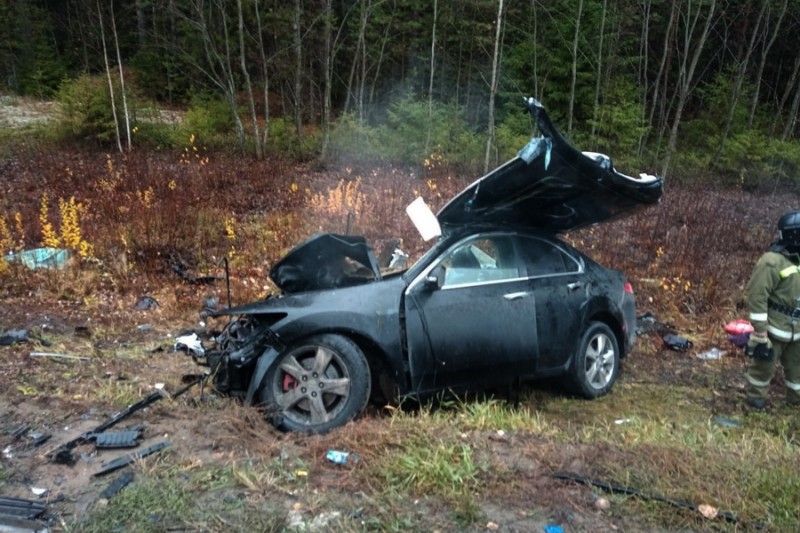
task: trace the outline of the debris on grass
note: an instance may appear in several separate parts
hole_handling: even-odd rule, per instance
[[[110,483],[100,494],[100,500],[108,500],[110,499],[130,484],[133,480],[135,476],[134,472],[131,470],[126,470]]]
[[[160,304],[153,298],[149,296],[144,296],[139,298],[133,307],[137,310],[143,310],[147,311],[156,309]]]
[[[161,441],[139,451],[123,456],[114,459],[101,465],[101,469],[93,474],[93,476],[101,476],[119,469],[131,464],[137,460],[148,456],[158,452],[172,445],[172,443],[168,441]]]
[[[37,518],[45,512],[47,504],[41,501],[7,497],[0,497],[0,517],[15,518],[22,520],[32,520]]]
[[[8,346],[12,345],[16,343],[25,343],[30,342],[27,329],[12,329],[4,332],[0,338],[0,346]]]
[[[91,360],[90,357],[65,354],[46,352],[31,352],[29,357],[43,357],[59,359],[65,359],[85,361]]]
[[[662,340],[665,346],[671,350],[676,351],[681,351],[681,352],[690,350],[693,346],[693,343],[689,340],[681,336],[677,335],[673,333],[666,333],[662,336]]]
[[[711,348],[711,349],[696,356],[698,359],[705,360],[716,360],[720,359],[727,354],[727,351],[721,350],[715,346]]]
[[[554,478],[564,480],[571,481],[592,487],[596,487],[611,493],[622,494],[634,496],[647,500],[662,502],[680,508],[703,513],[700,508],[712,508],[706,504],[702,504],[698,505],[684,500],[680,500],[669,498],[656,494],[645,493],[638,489],[627,486],[617,485],[607,482],[590,479],[570,472],[557,472],[550,475]],[[740,520],[732,511],[716,510],[713,518],[719,517],[731,523],[736,523]]]
[[[71,256],[71,251],[67,249],[46,247],[16,252],[5,255],[4,259],[9,262],[17,262],[22,264],[31,269],[45,268],[52,269],[64,269]]]

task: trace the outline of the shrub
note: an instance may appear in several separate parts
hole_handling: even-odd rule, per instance
[[[57,100],[60,105],[59,116],[56,125],[57,137],[63,140],[68,140],[72,139],[98,141],[102,143],[112,142],[115,138],[115,125],[112,111],[110,94],[107,80],[100,76],[81,75],[78,79],[63,81],[57,95]],[[114,90],[117,95],[119,90],[117,85]]]
[[[232,135],[234,131],[234,120],[229,106],[224,100],[205,94],[195,96],[192,100],[184,118],[179,134],[182,139],[190,137],[194,135],[202,145],[217,148],[228,146],[232,143]]]

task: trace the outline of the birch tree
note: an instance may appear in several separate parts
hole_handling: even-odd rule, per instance
[[[247,97],[248,106],[251,116],[254,139],[254,144],[257,158],[260,159],[263,157],[262,147],[260,141],[260,135],[259,128],[250,76],[247,66],[245,54],[245,37],[244,21],[242,5],[242,0],[237,0],[237,14],[238,28],[239,48],[240,66],[244,80]]]
[[[428,91],[428,125],[424,151],[425,155],[429,153],[433,124],[433,93],[435,66],[436,34],[436,29],[438,9],[438,0],[434,0],[433,9],[433,18],[431,38],[430,57],[429,82]]]
[[[110,95],[111,109],[115,127],[115,138],[119,152],[123,154],[123,149],[121,140],[119,120],[117,114],[115,100],[115,93],[113,85],[111,69],[109,62],[104,28],[103,15],[99,0],[97,0],[96,6],[99,19],[99,24],[101,35],[101,40],[103,51],[103,55]]]
[[[684,109],[690,94],[696,83],[695,75],[698,63],[706,45],[716,12],[716,0],[710,0],[705,18],[703,21],[703,2],[693,2],[689,0],[686,5],[686,11],[681,13],[684,22],[683,31],[683,38],[679,48],[681,59],[679,66],[678,87],[678,97],[675,111],[672,122],[667,150],[663,163],[661,176],[666,177],[676,148],[678,132]],[[702,24],[699,35],[694,35],[699,24]]]
[[[492,66],[492,70],[488,111],[488,132],[484,163],[484,174],[488,171],[490,159],[491,149],[494,143],[495,133],[495,100],[497,91],[502,29],[503,22],[504,6],[503,0],[498,0],[498,6]]]

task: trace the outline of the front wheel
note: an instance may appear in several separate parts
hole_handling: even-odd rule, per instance
[[[568,385],[573,392],[587,398],[592,399],[603,395],[609,392],[616,380],[619,371],[620,355],[617,339],[609,326],[601,322],[591,322],[583,333],[568,376]]]
[[[279,428],[284,430],[323,433],[347,423],[363,411],[369,398],[371,382],[369,366],[360,348],[349,339],[340,335],[326,334],[311,337],[292,346],[279,356],[277,362],[267,373],[260,391],[261,401],[269,408],[274,408],[277,413],[272,422]]]

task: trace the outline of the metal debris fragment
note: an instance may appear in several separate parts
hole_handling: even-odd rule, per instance
[[[136,452],[123,456],[117,458],[101,465],[101,469],[93,474],[93,476],[100,476],[122,468],[132,463],[141,458],[146,457],[162,450],[172,445],[172,443],[168,441],[162,441]]]
[[[127,470],[121,474],[104,489],[100,494],[100,498],[108,500],[114,496],[130,484],[133,480],[135,476],[134,472],[131,470]]]
[[[44,513],[46,509],[46,502],[6,497],[0,497],[0,516],[5,517],[11,517],[26,520],[32,520],[38,517]]]

